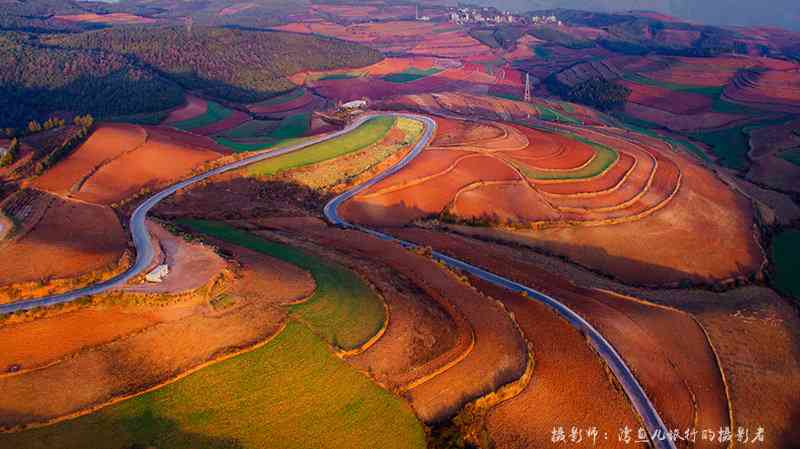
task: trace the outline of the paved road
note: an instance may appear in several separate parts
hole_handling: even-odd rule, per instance
[[[63,294],[44,297],[0,306],[0,315],[70,302],[85,296],[102,293],[120,286],[141,273],[150,265],[154,256],[154,250],[145,222],[147,214],[158,203],[179,190],[218,174],[241,168],[254,163],[299,150],[320,142],[348,133],[370,118],[379,114],[370,114],[362,117],[338,132],[297,145],[273,151],[263,152],[179,182],[151,196],[136,208],[130,219],[130,228],[137,254],[136,261],[129,270],[107,281]],[[540,292],[488,271],[434,250],[431,256],[451,267],[467,272],[477,277],[515,292],[525,293],[533,300],[539,301],[552,308],[581,332],[585,334],[597,352],[605,361],[620,383],[651,435],[655,435],[657,431],[663,435],[667,435],[667,430],[657,411],[625,362],[608,341],[590,324],[576,313],[558,301]],[[381,239],[396,242],[407,248],[418,247],[414,243],[396,238],[381,232],[347,222],[338,215],[338,208],[344,202],[380,181],[398,172],[416,157],[429,143],[436,128],[435,122],[428,117],[412,114],[386,113],[394,116],[411,118],[422,122],[425,126],[422,137],[409,154],[393,166],[379,175],[331,200],[324,208],[325,215],[331,223],[341,227],[356,229]],[[656,449],[676,449],[672,441],[653,441]]]
[[[351,131],[373,116],[368,115],[360,118],[341,130],[331,134],[296,145],[272,151],[261,152],[241,160],[216,168],[173,185],[151,196],[135,209],[130,219],[129,226],[136,251],[136,259],[133,265],[125,272],[111,279],[90,286],[65,293],[7,304],[0,305],[0,315],[43,307],[67,303],[89,295],[99,294],[121,286],[140,274],[150,266],[154,256],[154,250],[145,222],[148,212],[161,201],[181,189],[208,178],[225,172],[238,169],[254,163],[296,151],[317,143],[337,137]]]
[[[568,307],[548,295],[476,266],[434,250],[431,254],[433,258],[451,267],[468,273],[486,281],[515,292],[524,293],[531,299],[541,302],[555,311],[586,336],[598,354],[603,359],[619,381],[650,435],[666,436],[668,431],[659,414],[634,375],[619,354],[597,329]],[[414,248],[419,246],[412,242],[396,238],[388,234],[348,222],[338,215],[338,209],[341,204],[403,168],[417,156],[428,144],[436,128],[435,122],[427,117],[410,114],[395,114],[422,121],[425,125],[425,130],[421,139],[408,155],[396,164],[378,176],[332,199],[324,208],[325,216],[331,223],[341,227],[359,230],[383,240],[396,242],[407,248]],[[653,446],[658,449],[676,449],[674,441],[653,439]]]

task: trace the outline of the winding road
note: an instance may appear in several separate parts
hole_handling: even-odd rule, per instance
[[[216,175],[241,168],[251,164],[303,149],[309,146],[346,134],[373,117],[383,115],[411,118],[425,124],[423,135],[408,155],[379,175],[339,195],[324,206],[324,214],[331,223],[339,227],[357,230],[383,240],[395,242],[406,248],[418,248],[415,243],[396,238],[388,234],[348,222],[338,215],[338,209],[341,204],[386,178],[400,171],[426,148],[436,129],[436,124],[431,118],[420,115],[388,112],[364,115],[341,130],[300,144],[272,151],[266,151],[214,169],[175,184],[148,198],[134,210],[130,220],[130,228],[137,255],[135,263],[125,272],[109,280],[67,293],[0,305],[0,315],[70,302],[85,296],[102,293],[121,286],[140,274],[150,265],[154,256],[154,250],[145,222],[147,214],[158,203],[179,190]],[[605,362],[619,382],[650,435],[660,435],[662,438],[652,438],[653,446],[658,449],[676,449],[674,442],[665,438],[669,431],[657,411],[633,373],[613,346],[587,321],[561,302],[536,290],[476,266],[434,250],[430,256],[448,266],[468,273],[481,279],[512,291],[526,294],[532,300],[539,301],[554,310],[575,328],[584,334],[597,353]]]

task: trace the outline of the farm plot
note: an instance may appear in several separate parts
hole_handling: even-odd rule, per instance
[[[294,181],[312,188],[328,190],[332,188],[339,189],[342,184],[353,184],[371,173],[379,172],[383,167],[387,167],[404,155],[411,145],[417,141],[423,132],[423,125],[417,121],[401,117],[397,119],[395,124],[385,135],[381,140],[360,150],[326,161],[289,171],[286,176]]]
[[[0,434],[0,445],[25,449],[54,447],[67,448],[92,447],[114,449],[129,447],[209,448],[214,447],[268,447],[276,445],[285,448],[325,447],[334,448],[425,448],[424,430],[407,405],[369,380],[331,353],[325,343],[302,324],[290,322],[283,331],[266,344],[252,351],[203,369],[167,386],[79,418],[42,428],[11,434]]]
[[[523,252],[488,243],[420,229],[405,229],[398,232],[402,238],[438,248],[447,253],[488,269],[549,294],[577,312],[601,331],[627,362],[645,389],[669,428],[680,428],[697,423],[714,427],[730,424],[725,386],[712,349],[701,327],[687,314],[671,309],[650,305],[635,299],[598,291],[579,288],[555,274],[544,270],[539,264],[527,261]],[[533,345],[538,368],[537,344],[571,337],[563,328],[561,333],[546,336],[547,329],[533,327],[545,326],[553,331],[548,310],[537,303],[535,308],[524,304],[534,301],[493,289],[511,308],[520,319],[523,330]],[[592,364],[575,366],[575,373],[598,386],[598,393],[608,392],[608,386],[597,385],[599,379],[592,377]],[[551,378],[542,378],[542,382],[561,384],[564,369],[550,368],[545,358],[545,375],[554,370]],[[568,408],[564,410],[534,412],[531,418],[552,413],[576,413]],[[546,394],[536,383],[538,370],[534,370],[533,382],[529,387]],[[523,422],[536,423],[536,419],[527,420],[528,413],[515,416]],[[520,414],[524,408],[510,405],[521,397],[508,402],[508,407]],[[568,345],[569,350],[581,354],[583,350],[580,345]],[[558,394],[561,390],[556,384],[548,394]],[[571,363],[559,358],[551,363]],[[506,425],[513,421],[512,416],[506,415]],[[552,427],[552,421],[537,423]],[[596,419],[597,415],[584,414],[590,419]],[[479,287],[484,291],[485,284],[479,282]],[[624,418],[617,424],[625,426]],[[565,386],[574,388],[568,380]],[[578,388],[576,393],[587,394]]]
[[[736,78],[725,89],[724,96],[733,101],[757,108],[770,111],[800,113],[800,70],[796,69],[790,70],[745,70],[738,72]]]
[[[305,323],[332,345],[347,350],[357,348],[376,334],[384,324],[385,312],[381,299],[354,273],[342,267],[289,246],[269,241],[222,223],[193,220],[181,220],[180,223],[192,229],[237,245],[263,253],[294,265],[311,273],[316,283],[317,287],[312,297],[302,303],[292,306],[291,315]]]
[[[412,67],[410,67],[401,72],[394,73],[387,75],[382,78],[383,80],[395,83],[406,83],[414,81],[434,75],[442,71],[442,69],[437,68],[423,69],[419,69]]]
[[[299,141],[309,130],[311,113],[300,113],[287,116],[279,121],[262,121],[258,120],[250,121],[228,131],[215,139],[217,143],[235,152],[245,152],[254,151],[289,145]]]
[[[0,285],[5,290],[11,288],[9,299],[17,300],[27,296],[55,290],[64,291],[91,283],[106,278],[116,270],[127,247],[127,238],[117,217],[109,207],[71,201],[47,194],[41,194],[34,199],[34,203],[22,202],[20,207],[6,212],[16,220],[23,219],[20,224],[28,230],[0,247]]]
[[[311,237],[318,245],[356,253],[370,259],[375,259],[414,281],[428,296],[438,303],[456,321],[455,332],[460,342],[450,351],[413,371],[391,379],[404,380],[401,389],[420,418],[426,422],[437,422],[452,416],[465,403],[519,378],[526,366],[527,353],[523,339],[509,315],[494,301],[483,296],[428,258],[408,251],[395,244],[364,235],[356,231],[340,230],[294,222],[278,229],[288,228],[305,237]],[[384,351],[398,347],[389,345],[375,348]],[[398,356],[387,351],[382,357],[393,358]]]
[[[313,145],[300,151],[280,156],[251,166],[247,171],[251,176],[271,176],[283,171],[317,163],[357,151],[382,139],[395,123],[395,118],[383,116],[370,119],[350,133],[328,141]]]
[[[160,128],[144,128],[148,136],[146,143],[133,150],[120,155],[95,167],[93,172],[88,174],[72,195],[82,200],[104,204],[111,204],[129,198],[145,189],[154,189],[167,185],[172,181],[186,177],[196,168],[221,156],[213,142],[206,143],[203,138]],[[208,144],[204,148],[197,144]],[[170,164],[163,164],[166,159]]]

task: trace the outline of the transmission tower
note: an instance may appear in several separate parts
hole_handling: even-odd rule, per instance
[[[530,102],[531,100],[531,83],[530,74],[526,72],[525,82],[524,101],[526,102]]]

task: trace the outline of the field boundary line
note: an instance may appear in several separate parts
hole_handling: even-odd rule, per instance
[[[62,416],[39,422],[16,426],[9,428],[0,428],[0,433],[14,433],[48,426],[74,419],[87,415],[116,404],[157,390],[183,379],[199,371],[210,366],[233,358],[246,353],[251,352],[264,346],[272,341],[285,330],[290,319],[286,318],[275,332],[271,335],[262,340],[249,345],[246,343],[238,349],[215,358],[213,358],[163,381],[137,392],[123,395],[115,397],[105,402]]]

